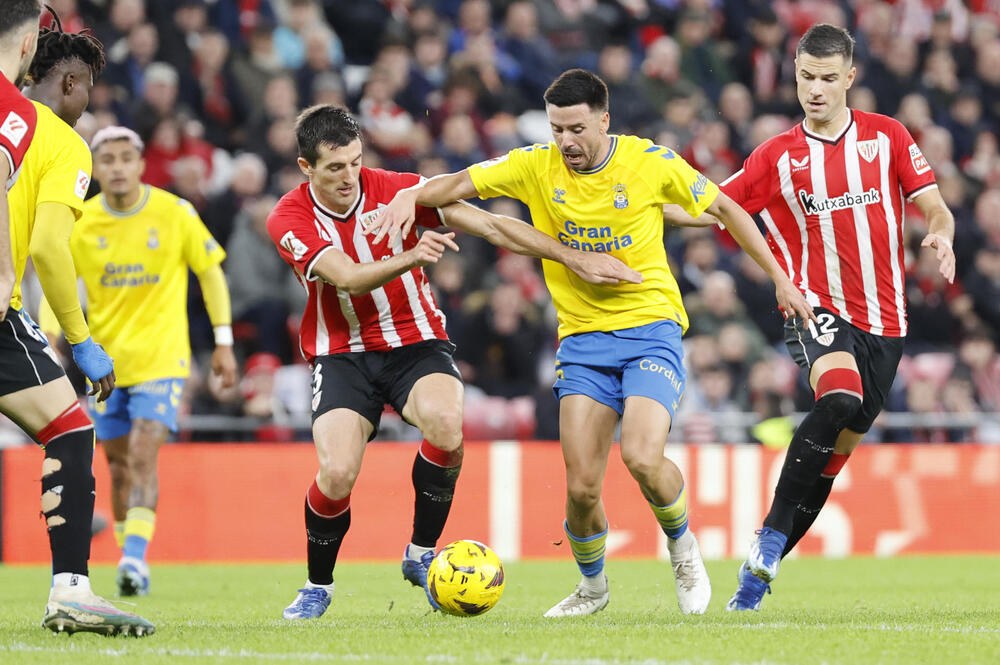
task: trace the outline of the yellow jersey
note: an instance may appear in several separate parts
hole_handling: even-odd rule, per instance
[[[554,142],[513,149],[507,155],[469,167],[469,174],[481,198],[509,196],[529,205],[533,226],[574,249],[610,253],[643,275],[643,284],[595,285],[583,281],[564,265],[543,260],[543,271],[557,311],[560,337],[585,332],[621,330],[663,320],[674,320],[685,330],[689,324],[677,283],[668,266],[663,239],[663,203],[679,204],[695,218],[717,198],[719,188],[668,148],[634,136],[612,135],[609,152],[600,164],[584,172],[568,168]]]
[[[32,101],[37,113],[37,124],[34,137],[25,155],[18,178],[8,195],[11,222],[10,229],[13,261],[16,273],[16,281],[10,304],[15,309],[22,309],[21,281],[27,260],[38,204],[51,202],[63,204],[69,207],[79,219],[90,182],[92,159],[90,150],[83,138],[46,106],[38,102]]]
[[[226,254],[214,239],[190,203],[163,190],[144,184],[139,201],[131,210],[118,211],[108,207],[103,194],[86,201],[81,219],[75,225],[71,239],[71,248],[78,275],[83,279],[88,299],[88,319],[93,336],[114,360],[118,386],[132,386],[149,380],[188,377],[190,360],[187,308],[188,267],[197,274],[222,262]]]

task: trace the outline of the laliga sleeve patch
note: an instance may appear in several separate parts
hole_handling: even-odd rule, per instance
[[[20,115],[13,111],[10,111],[0,127],[0,134],[9,140],[13,147],[17,148],[26,135],[28,128],[28,124]]]
[[[914,143],[909,146],[909,152],[912,165],[916,174],[922,174],[930,170],[930,167],[926,159],[917,145]]]
[[[280,245],[294,256],[293,257],[296,261],[300,260],[304,257],[308,250],[307,246],[296,237],[292,231],[288,231],[280,240]]]
[[[74,192],[81,200],[85,199],[90,183],[90,176],[83,170],[79,170],[77,176],[75,184]]]

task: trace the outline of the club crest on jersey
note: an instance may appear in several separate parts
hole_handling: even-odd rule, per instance
[[[101,250],[108,248],[107,237],[105,236],[97,236],[97,248]]]
[[[362,228],[367,228],[375,219],[380,213],[383,208],[387,207],[386,204],[378,203],[376,208],[357,216],[357,220],[362,226]]]
[[[613,187],[614,194],[613,199],[613,204],[615,208],[621,210],[627,208],[629,203],[627,196],[626,186],[620,183]]]
[[[798,195],[803,211],[808,215],[816,215],[826,212],[873,204],[881,202],[881,195],[878,189],[874,187],[860,194],[855,194],[848,192],[834,198],[819,198],[803,189],[798,190]]]
[[[868,163],[872,163],[878,152],[878,141],[874,139],[873,140],[857,141],[857,149],[860,156]]]
[[[151,228],[148,230],[147,247],[150,249],[157,249],[159,246],[158,232],[156,228]]]
[[[566,194],[566,190],[559,188],[554,188],[552,200],[558,203],[565,204],[566,202],[564,198],[563,198]]]

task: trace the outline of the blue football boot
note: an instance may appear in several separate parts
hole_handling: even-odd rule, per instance
[[[410,545],[407,545],[402,562],[402,572],[404,579],[410,582],[415,586],[422,587],[424,590],[429,603],[434,610],[439,610],[440,607],[433,597],[428,586],[427,580],[429,567],[435,556],[434,551],[427,551],[420,555],[419,559],[414,559],[409,556],[409,551]]]
[[[768,527],[764,527],[756,532],[757,538],[751,546],[746,564],[751,573],[766,583],[773,581],[777,575],[778,569],[787,540],[787,535]]]
[[[326,588],[316,587],[306,587],[298,590],[298,595],[292,603],[284,609],[282,617],[289,620],[306,619],[316,619],[322,616],[331,603],[331,593]]]
[[[772,593],[769,584],[752,574],[746,562],[740,564],[738,575],[738,588],[725,607],[727,611],[759,610],[765,593]]]

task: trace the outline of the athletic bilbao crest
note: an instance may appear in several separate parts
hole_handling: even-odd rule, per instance
[[[857,141],[857,149],[860,156],[868,163],[872,163],[878,152],[878,147],[877,140]]]
[[[621,210],[627,208],[628,204],[627,191],[625,186],[619,183],[613,187],[614,196],[613,197],[613,204],[615,208]]]

